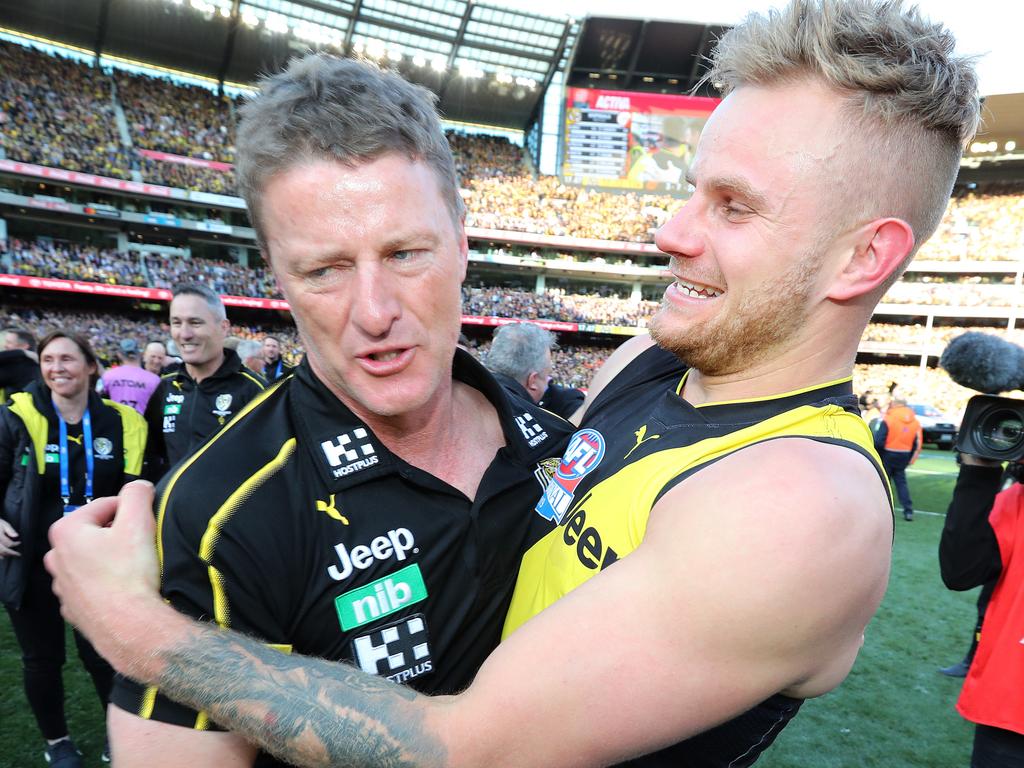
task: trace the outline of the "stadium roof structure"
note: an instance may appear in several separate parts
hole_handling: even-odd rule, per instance
[[[404,76],[437,92],[445,119],[522,129],[531,121],[555,72],[564,65],[578,22],[568,17],[543,16],[470,0],[31,0],[0,0],[0,25],[50,41],[74,46],[112,59],[157,66],[210,79],[215,82],[244,87],[253,84],[260,74],[279,70],[288,59],[314,48],[345,55],[362,55],[398,69]]]
[[[604,17],[586,17],[582,23],[575,49],[566,74],[566,84],[572,86],[708,96],[717,95],[710,86],[699,85],[706,70],[705,64],[716,42],[729,26],[649,19]]]

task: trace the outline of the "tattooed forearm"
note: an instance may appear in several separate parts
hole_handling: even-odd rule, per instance
[[[207,713],[212,719],[279,757],[300,766],[318,766],[374,768],[439,767],[447,765],[446,752],[440,740],[423,727],[428,700],[410,690],[342,664],[305,657],[287,655],[238,634],[203,625],[193,625],[188,640],[159,653],[162,669],[156,681],[161,693]]]

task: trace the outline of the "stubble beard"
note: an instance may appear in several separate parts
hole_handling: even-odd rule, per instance
[[[679,322],[677,315],[680,311],[664,299],[659,310],[648,324],[651,336],[660,347],[674,354],[683,362],[708,376],[731,375],[749,368],[775,355],[802,326],[810,313],[809,301],[820,260],[813,254],[806,254],[783,273],[748,292],[736,307],[729,307],[702,325],[686,325]]]

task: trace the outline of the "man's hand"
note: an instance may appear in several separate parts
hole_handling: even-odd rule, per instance
[[[125,486],[119,496],[96,500],[55,523],[49,533],[52,549],[44,556],[44,564],[53,577],[53,589],[61,602],[63,615],[89,638],[99,653],[108,659],[119,671],[126,672],[118,657],[120,648],[132,635],[131,616],[141,617],[144,613],[136,608],[155,603],[162,606],[158,591],[159,575],[154,543],[155,525],[152,511],[153,485],[138,480]],[[145,626],[135,629],[145,633]]]
[[[20,553],[16,549],[20,544],[20,540],[19,535],[15,528],[5,521],[0,520],[0,558],[7,557],[20,557]]]

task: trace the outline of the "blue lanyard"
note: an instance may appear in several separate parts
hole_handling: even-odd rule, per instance
[[[70,504],[71,491],[70,486],[70,466],[68,446],[67,424],[54,404],[59,424],[60,491],[66,514],[76,508]],[[86,479],[85,496],[87,504],[92,501],[94,492],[94,459],[90,412],[87,408],[83,414],[82,423],[83,436],[82,441],[86,464]]]
[[[279,358],[275,371],[274,375],[274,379],[280,378],[282,369],[282,360],[283,359]]]

